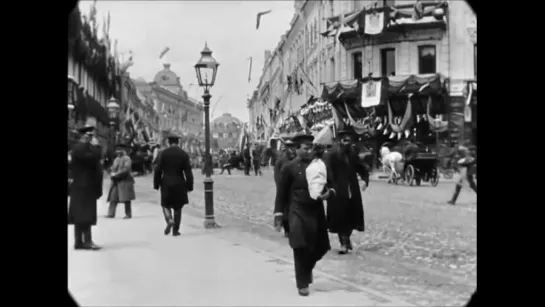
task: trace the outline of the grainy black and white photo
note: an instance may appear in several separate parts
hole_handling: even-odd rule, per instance
[[[80,0],[68,15],[68,200],[68,291],[78,306],[466,306],[477,291],[477,18],[469,2],[461,0],[288,0],[162,1]]]

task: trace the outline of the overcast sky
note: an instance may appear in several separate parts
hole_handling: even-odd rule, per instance
[[[256,87],[262,70],[265,50],[273,50],[279,42],[280,38],[289,28],[289,23],[293,15],[293,1],[147,1],[104,1],[97,1],[99,24],[109,11],[111,16],[110,37],[118,40],[118,50],[122,52],[132,51],[135,64],[129,70],[132,78],[141,77],[150,82],[158,71],[162,69],[162,63],[159,59],[159,54],[166,46],[171,47],[165,58],[171,63],[171,68],[181,79],[181,83],[190,96],[201,100],[202,90],[196,86],[190,86],[190,83],[197,83],[194,65],[198,60],[206,40],[214,56],[220,64],[216,84],[211,90],[213,107],[217,99],[222,97],[212,117],[216,117],[228,112],[244,121],[248,121],[248,111],[246,107],[246,99]],[[84,15],[88,15],[92,1],[80,1],[80,9]],[[262,17],[259,30],[256,30],[256,14],[270,9],[271,13]],[[248,83],[249,56],[253,57],[251,82]]]

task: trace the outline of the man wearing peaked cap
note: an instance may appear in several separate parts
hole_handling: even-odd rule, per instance
[[[305,169],[312,163],[313,135],[299,135],[292,140],[296,145],[297,157],[286,164],[281,171],[280,180],[278,184],[275,202],[275,225],[278,231],[278,225],[284,222],[283,216],[288,206],[289,212],[287,219],[290,226],[289,235],[289,245],[293,249],[295,268],[295,277],[299,295],[304,296],[309,296],[309,285],[313,283],[313,269],[318,261],[326,254],[330,247],[323,201],[327,199],[336,192],[329,189],[331,182],[327,183],[322,194],[316,199],[311,198]]]
[[[102,195],[103,171],[100,160],[101,160],[102,154],[98,141],[94,136],[94,132],[95,128],[91,126],[86,126],[78,129],[78,131],[81,135],[78,143],[73,146],[71,154],[71,168],[72,182],[69,188],[70,201],[68,212],[68,223],[74,225],[75,249],[92,250],[97,250],[101,247],[93,243],[91,229],[97,222],[97,201]]]
[[[346,137],[353,139],[354,139],[358,136],[357,135],[354,131],[350,130],[339,130],[338,132],[337,130],[337,135],[338,139],[342,139]]]
[[[168,235],[173,229],[173,236],[180,236],[180,231],[182,209],[188,202],[188,192],[193,191],[193,176],[189,156],[184,150],[179,147],[180,136],[170,133],[167,138],[169,147],[158,154],[154,175],[154,190],[160,190],[161,196],[161,205],[163,210],[163,214],[167,225],[163,234]]]
[[[337,146],[326,154],[324,158],[328,171],[328,176],[332,175],[333,189],[337,192],[327,201],[327,214],[328,228],[331,233],[337,233],[340,244],[340,254],[345,254],[353,249],[350,238],[353,230],[364,231],[365,226],[363,206],[361,192],[365,190],[369,183],[369,172],[360,160],[354,147],[354,139],[356,135],[354,132],[347,130],[338,131],[338,141]],[[358,178],[358,174],[362,181],[361,186]]]
[[[296,157],[295,148],[295,143],[290,139],[285,140],[287,141],[282,141],[283,147],[282,151],[279,157],[274,166],[273,174],[276,188],[278,189],[278,183],[279,185],[281,171],[285,165]],[[284,231],[284,235],[288,238],[289,232],[289,225],[288,221],[289,207],[289,203],[287,203],[284,209],[283,219],[283,223],[282,223]]]
[[[94,133],[95,129],[95,127],[94,126],[86,125],[85,126],[78,128],[77,131],[79,134]]]

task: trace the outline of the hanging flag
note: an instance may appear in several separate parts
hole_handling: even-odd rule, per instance
[[[382,84],[380,80],[376,81],[370,79],[366,84],[362,85],[362,89],[361,106],[365,108],[375,106],[379,104],[381,99]]]
[[[368,13],[365,16],[365,26],[364,33],[370,35],[374,35],[382,33],[384,26],[384,12],[376,12]]]
[[[120,71],[123,73],[127,71],[130,67],[134,65],[133,56],[132,51],[129,51],[129,58],[121,64]]]
[[[248,83],[250,83],[251,79],[252,62],[252,57],[250,57],[246,60],[249,60],[249,70],[248,79]]]
[[[256,30],[259,29],[260,24],[260,20],[262,16],[268,14],[272,12],[272,10],[266,10],[268,11],[260,12],[258,13],[257,16]]]
[[[164,55],[170,51],[170,49],[168,46],[164,48],[161,52],[159,56],[159,59],[162,59]]]
[[[304,69],[302,65],[301,64],[298,68],[301,77],[304,82],[310,85],[313,93],[311,94],[314,96],[319,96],[318,90],[315,86],[310,79],[310,78]]]

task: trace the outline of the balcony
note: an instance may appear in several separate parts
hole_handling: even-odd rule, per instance
[[[448,11],[448,2],[441,2],[439,3],[422,3],[422,8],[418,17],[415,13],[415,5],[412,4],[406,5],[379,7],[371,9],[365,9],[348,15],[344,20],[348,26],[343,28],[339,36],[339,40],[347,49],[351,49],[368,45],[375,45],[410,40],[408,36],[409,32],[416,30],[436,30],[434,29],[446,30]],[[376,31],[370,31],[370,19],[373,14],[380,17],[376,20],[380,23],[374,26]],[[431,33],[424,35],[429,37]],[[415,41],[420,38],[414,37]],[[377,32],[371,34],[368,32]],[[381,20],[384,24],[380,24]]]

